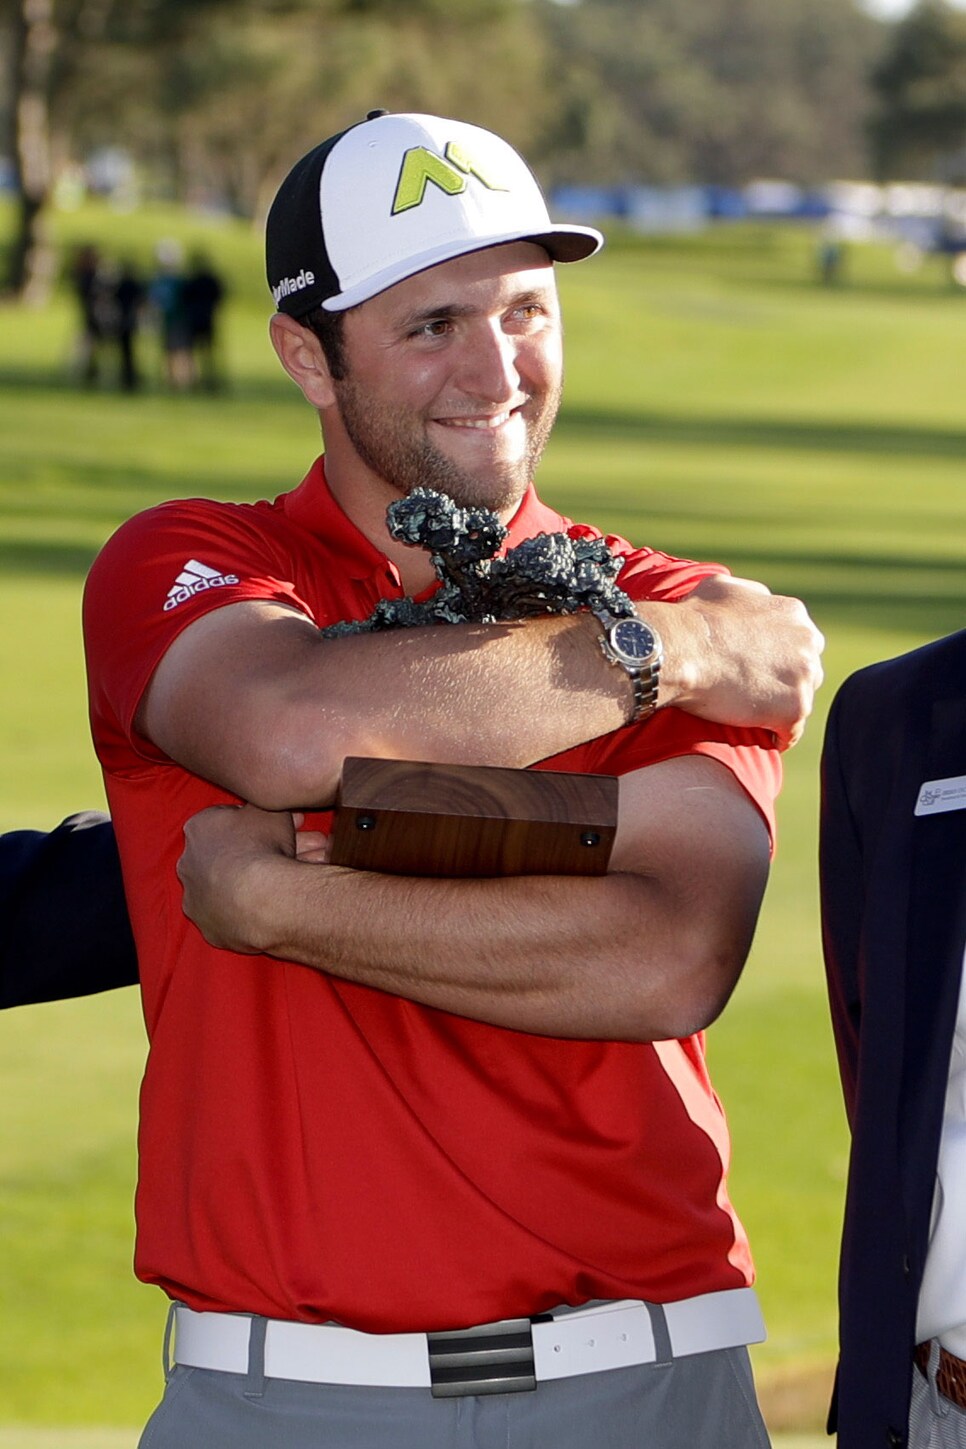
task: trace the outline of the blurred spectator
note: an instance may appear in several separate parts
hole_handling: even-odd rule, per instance
[[[843,265],[843,249],[840,241],[830,236],[825,236],[820,240],[817,250],[817,258],[820,281],[827,286],[833,285],[841,280]]]
[[[141,384],[141,378],[136,359],[136,339],[147,294],[147,289],[131,263],[125,262],[121,265],[114,287],[114,339],[118,348],[120,363],[120,384],[124,391],[135,391]]]
[[[172,240],[159,241],[156,249],[157,271],[149,286],[149,300],[157,319],[163,353],[164,373],[168,385],[179,390],[189,387],[193,379],[193,363],[190,332],[184,297],[185,279],[181,269],[182,253],[179,243]]]
[[[208,258],[198,252],[194,257],[184,283],[184,307],[187,318],[193,357],[194,379],[213,391],[220,383],[216,344],[216,317],[225,296],[224,284],[213,268]]]
[[[79,247],[72,264],[71,280],[81,313],[81,328],[78,344],[78,361],[80,376],[87,385],[94,385],[98,381],[103,344],[110,334],[113,322],[113,300],[110,279],[106,272],[98,249],[89,243]]]

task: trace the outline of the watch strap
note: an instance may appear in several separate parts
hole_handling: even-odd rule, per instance
[[[634,708],[629,723],[638,723],[655,713],[658,705],[660,660],[657,660],[636,671],[628,671],[633,686]]]

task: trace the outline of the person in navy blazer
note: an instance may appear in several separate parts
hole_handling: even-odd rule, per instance
[[[840,1360],[828,1431],[838,1431],[838,1449],[883,1449],[907,1444],[918,1297],[927,1249],[947,1076],[966,943],[966,629],[900,657],[860,670],[840,688],[830,712],[823,755],[820,859],[824,948],[833,1025],[852,1140],[840,1269]],[[945,781],[943,792],[923,791],[924,783]]]
[[[90,810],[69,817],[50,832],[22,830],[0,835],[0,1008],[89,994],[137,982],[137,961],[126,908],[113,829],[108,816]]]

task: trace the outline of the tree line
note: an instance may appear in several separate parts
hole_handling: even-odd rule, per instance
[[[44,221],[57,171],[101,145],[124,145],[155,193],[181,198],[216,196],[240,215],[259,216],[292,159],[321,137],[359,119],[372,106],[452,114],[501,131],[531,159],[544,183],[696,181],[736,186],[759,175],[806,183],[872,174],[957,181],[966,176],[966,15],[943,0],[921,0],[901,23],[875,20],[854,0],[477,0],[0,0],[0,150],[12,163],[19,206],[16,233],[8,255],[8,290],[42,295],[52,263]]]

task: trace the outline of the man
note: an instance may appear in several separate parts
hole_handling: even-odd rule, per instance
[[[435,583],[427,555],[389,538],[385,507],[419,483],[498,512],[515,543],[569,525],[537,500],[530,481],[555,417],[561,378],[561,330],[552,263],[589,256],[602,239],[588,229],[553,226],[532,174],[500,138],[453,120],[377,113],[308,153],[284,182],[268,219],[267,252],[276,354],[321,418],[327,450],[298,489],[268,505],[167,504],[125,524],[94,564],[84,605],[93,727],[114,817],[139,955],[151,1048],[141,1103],[137,1271],[178,1302],[173,1369],[145,1445],[490,1444],[766,1443],[743,1346],[760,1335],[747,1242],[726,1195],[727,1132],[705,1070],[701,1031],[723,1007],[747,954],[764,885],[778,772],[774,733],[797,737],[818,675],[815,632],[802,611],[699,566],[611,540],[624,559],[620,583],[641,604],[630,651],[593,615],[325,639],[319,629]],[[346,870],[318,863],[344,757],[351,754],[604,772],[620,776],[620,824],[607,876],[436,881]]]
[[[100,812],[86,811],[67,818],[49,833],[31,830],[12,831],[0,836],[0,1008],[84,995],[137,983],[136,956],[125,904],[117,851],[110,820]]]
[[[823,761],[821,864],[824,943],[833,1021],[852,1140],[840,1278],[840,1365],[830,1424],[841,1449],[966,1445],[966,1149],[966,1003],[962,987],[966,929],[966,630],[860,672],[844,683],[830,712]]]

